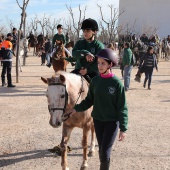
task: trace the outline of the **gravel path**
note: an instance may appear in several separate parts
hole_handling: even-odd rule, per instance
[[[12,74],[13,83],[18,86],[15,88],[0,87],[0,163],[0,170],[61,170],[60,157],[55,157],[53,154],[49,153],[47,149],[59,144],[61,139],[61,128],[53,129],[49,124],[49,115],[47,107],[47,100],[45,96],[46,86],[41,80],[40,77],[51,77],[54,73],[52,69],[45,66],[41,66],[40,58],[33,56],[32,57],[30,52],[27,61],[27,65],[23,67],[23,72],[20,72],[19,83],[15,83],[15,67],[13,67]],[[126,140],[123,142],[116,141],[113,148],[111,159],[111,170],[170,170],[170,85],[170,62],[166,62],[162,60],[159,64],[159,73],[154,70],[152,84],[150,91],[142,87],[142,83],[138,83],[133,80],[137,71],[137,67],[132,70],[131,89],[126,93],[129,110],[129,128]],[[69,144],[73,149],[68,155],[68,159],[70,170],[79,170],[82,162],[82,152],[81,145],[82,131],[77,128],[73,130]],[[99,169],[99,162],[97,152],[98,148],[96,145],[96,155],[88,160],[89,170],[94,170]],[[118,67],[114,69],[114,73],[121,78],[120,74],[120,70]],[[72,68],[69,64],[68,70],[69,72]],[[15,60],[13,64],[15,66]],[[1,72],[2,67],[0,67]]]

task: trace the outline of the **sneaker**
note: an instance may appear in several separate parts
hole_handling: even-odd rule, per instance
[[[146,86],[144,83],[143,85],[144,89]]]
[[[17,87],[15,85],[11,84],[6,87]]]
[[[148,90],[151,90],[150,86],[149,88],[148,86]]]

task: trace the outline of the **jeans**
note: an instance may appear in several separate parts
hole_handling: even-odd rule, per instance
[[[152,78],[153,68],[154,67],[145,67],[145,77],[144,84],[145,86],[148,79],[148,87],[150,87]]]
[[[50,62],[51,53],[46,53],[46,57],[47,63],[48,65]]]
[[[130,65],[127,67],[124,66],[124,86],[125,90],[128,90],[130,85],[130,80],[131,72],[133,67],[134,66]]]
[[[97,140],[99,147],[99,157],[101,162],[110,160],[110,157],[113,144],[116,138],[119,127],[119,122],[113,121],[101,121],[94,119],[93,118],[94,123],[95,131],[97,139]]]

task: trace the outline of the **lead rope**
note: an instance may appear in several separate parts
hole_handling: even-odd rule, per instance
[[[81,79],[82,83],[81,88],[78,94],[79,94],[79,95],[74,105],[74,107],[77,103],[82,93],[84,92],[83,87],[83,76],[81,76]],[[62,118],[61,119],[62,122],[65,122],[69,117],[70,119],[70,116],[72,112],[71,112],[67,114],[63,114]]]

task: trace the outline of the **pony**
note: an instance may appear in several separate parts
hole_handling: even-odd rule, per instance
[[[88,84],[85,79],[84,79],[80,76],[75,74],[62,71],[59,71],[56,76],[54,76],[51,78],[44,79],[46,78],[41,77],[41,79],[44,83],[48,84],[46,95],[48,102],[48,106],[50,114],[50,119],[49,123],[52,127],[56,128],[61,126],[62,124],[62,137],[60,145],[61,149],[61,162],[62,170],[69,170],[68,164],[67,161],[67,144],[69,140],[72,131],[75,127],[82,128],[83,130],[83,137],[82,141],[83,153],[83,161],[81,167],[82,170],[86,168],[88,166],[87,162],[88,156],[93,156],[95,151],[95,136],[93,120],[91,116],[92,107],[84,112],[76,113],[73,114],[72,117],[69,117],[70,113],[68,113],[68,109],[73,108],[75,104],[80,103],[86,97],[88,90]],[[88,148],[88,143],[87,143],[89,131],[91,131],[91,143],[90,147],[89,154],[87,154]]]
[[[18,59],[20,70],[21,73],[22,71],[21,63],[21,59],[25,53],[26,55],[27,53],[28,43],[28,39],[24,38],[22,38],[21,40],[20,38],[19,45],[16,45],[16,52],[19,47],[18,55]]]
[[[62,41],[56,40],[56,45],[55,50],[52,55],[52,63],[54,71],[56,72],[60,70],[62,71],[66,71],[66,67],[68,63],[65,59],[66,55],[65,49],[64,45]]]

